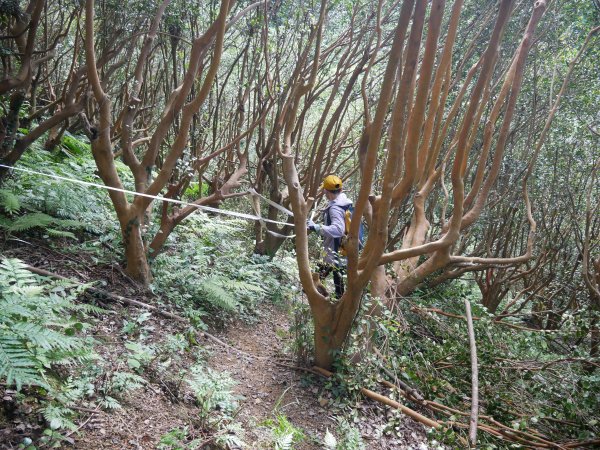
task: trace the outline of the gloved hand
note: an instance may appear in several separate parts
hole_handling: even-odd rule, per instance
[[[315,223],[313,220],[309,219],[307,222],[307,229],[310,231],[314,231],[318,233],[319,233],[321,226]]]

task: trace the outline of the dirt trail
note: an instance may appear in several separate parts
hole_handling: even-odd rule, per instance
[[[240,324],[231,327],[221,338],[234,348],[260,358],[251,358],[225,347],[212,345],[213,353],[208,362],[213,369],[229,372],[238,382],[236,393],[244,397],[238,417],[247,432],[247,442],[252,449],[267,448],[269,435],[263,424],[265,420],[274,419],[276,412],[283,413],[294,426],[301,429],[307,438],[295,449],[324,449],[323,442],[327,428],[335,434],[337,424],[332,416],[340,415],[340,411],[330,407],[332,399],[322,388],[323,379],[314,376],[310,382],[303,372],[275,364],[274,360],[283,357],[282,349],[285,343],[279,336],[287,336],[289,332],[289,318],[280,308],[271,307],[257,324]],[[425,450],[429,448],[424,427],[407,417],[395,426],[401,437],[379,436],[377,429],[382,427],[391,411],[373,402],[365,401],[355,405],[360,411],[360,422],[354,425],[359,429],[368,449]]]
[[[213,353],[209,360],[209,366],[218,371],[227,371],[238,382],[236,393],[244,397],[238,417],[248,431],[247,442],[255,448],[260,448],[270,436],[262,424],[269,419],[274,419],[277,412],[285,415],[294,426],[302,429],[308,438],[297,448],[321,448],[310,444],[310,441],[322,442],[327,428],[331,430],[335,428],[335,423],[329,416],[327,410],[319,403],[316,388],[304,387],[302,381],[305,377],[301,372],[274,364],[274,359],[283,357],[281,350],[284,342],[277,336],[287,333],[288,325],[286,315],[278,308],[271,308],[260,322],[255,324],[239,324],[229,329],[224,338],[230,345],[244,352],[259,357],[251,358],[221,346],[213,346]]]
[[[285,358],[283,351],[289,335],[290,317],[283,309],[264,302],[260,307],[260,318],[254,323],[237,322],[215,335],[235,349],[228,348],[208,339],[198,343],[208,352],[207,366],[218,372],[226,371],[238,383],[234,391],[241,397],[239,414],[235,417],[245,431],[244,440],[250,450],[273,448],[272,436],[264,422],[283,414],[290,423],[304,433],[305,438],[295,449],[322,449],[326,429],[335,434],[338,424],[335,419],[350,411],[349,407],[335,402],[331,394],[323,388],[323,379],[295,369],[274,364],[275,359]],[[183,390],[173,395],[162,378],[144,371],[148,384],[121,399],[122,409],[107,411],[97,408],[93,400],[79,408],[78,429],[63,443],[65,447],[90,450],[156,449],[160,438],[171,430],[189,428],[191,434],[186,440],[203,436],[198,435],[198,409],[191,394]],[[359,430],[368,449],[407,449],[428,450],[424,427],[404,416],[395,422],[396,437],[380,433],[392,413],[388,408],[365,400],[352,405],[359,411],[357,422],[352,425]],[[122,334],[123,319],[139,316],[143,310],[135,308],[124,308],[112,303],[105,305],[107,314],[97,318],[93,332],[99,341],[97,349],[105,362],[115,370],[128,370],[124,361],[127,355],[125,344],[129,339]],[[31,255],[18,248],[13,248],[10,256],[17,256],[32,264],[43,262],[47,269],[73,278],[106,279],[115,293],[147,301],[142,295],[129,290],[130,285],[118,272],[89,265],[85,274],[69,270],[68,262],[41,248]],[[14,411],[14,417],[0,421],[0,450],[16,448],[24,435],[39,434],[45,426],[40,416],[32,413],[36,405],[26,403]],[[147,322],[149,335],[147,343],[158,343],[168,335],[185,332],[185,326],[155,315]],[[190,353],[182,352],[180,361],[171,371],[185,370],[198,363]],[[0,385],[0,393],[6,401],[15,397]]]

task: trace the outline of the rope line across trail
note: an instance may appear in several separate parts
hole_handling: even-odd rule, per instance
[[[0,163],[0,167],[23,172],[44,177],[70,182],[86,186],[94,187],[153,199],[185,206],[190,206],[205,211],[249,220],[258,221],[262,223],[270,223],[285,226],[295,227],[293,223],[285,222],[264,218],[258,215],[254,215],[216,208],[164,197],[162,196],[156,196],[120,188],[113,187],[102,184],[90,182],[62,176],[16,167],[11,167]],[[293,217],[293,213],[282,206],[275,203],[259,194],[253,189],[249,189],[245,194],[257,195],[282,212],[287,214]],[[285,236],[287,235],[277,235],[286,238],[291,238],[295,235]]]

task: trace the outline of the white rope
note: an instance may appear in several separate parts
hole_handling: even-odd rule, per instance
[[[28,169],[4,165],[0,163],[0,167],[4,168],[41,176],[70,182],[93,187],[139,196],[172,203],[184,206],[190,206],[202,210],[219,214],[242,218],[248,220],[261,221],[286,226],[294,227],[294,224],[262,218],[262,217],[253,215],[215,208],[182,201],[163,197],[146,194],[96,183],[88,182],[76,179],[35,171]]]
[[[261,198],[265,201],[270,205],[282,212],[292,217],[294,216],[293,212],[273,201],[265,197],[260,194],[255,190],[253,188],[249,188],[248,191],[250,194],[255,195]]]
[[[265,219],[260,215],[259,204],[258,206],[251,200],[251,205],[257,217],[261,227],[261,230],[269,234],[282,239],[294,238],[297,235],[285,235],[269,230],[266,226]],[[255,190],[253,188],[249,188],[247,192],[249,194],[258,202],[260,197],[270,204],[271,204],[279,210],[288,214],[293,217],[293,213],[282,206],[268,199],[260,194]]]

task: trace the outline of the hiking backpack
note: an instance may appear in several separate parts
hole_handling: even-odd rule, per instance
[[[344,207],[337,206],[345,210],[344,218],[345,226],[344,235],[340,238],[335,239],[334,244],[334,250],[342,256],[346,256],[347,253],[344,247],[347,241],[351,223],[353,217],[354,209],[352,204],[348,205]],[[362,219],[360,222],[358,237],[359,243],[359,251],[363,249],[364,243],[364,225]],[[330,217],[328,217],[330,224],[331,220]]]

